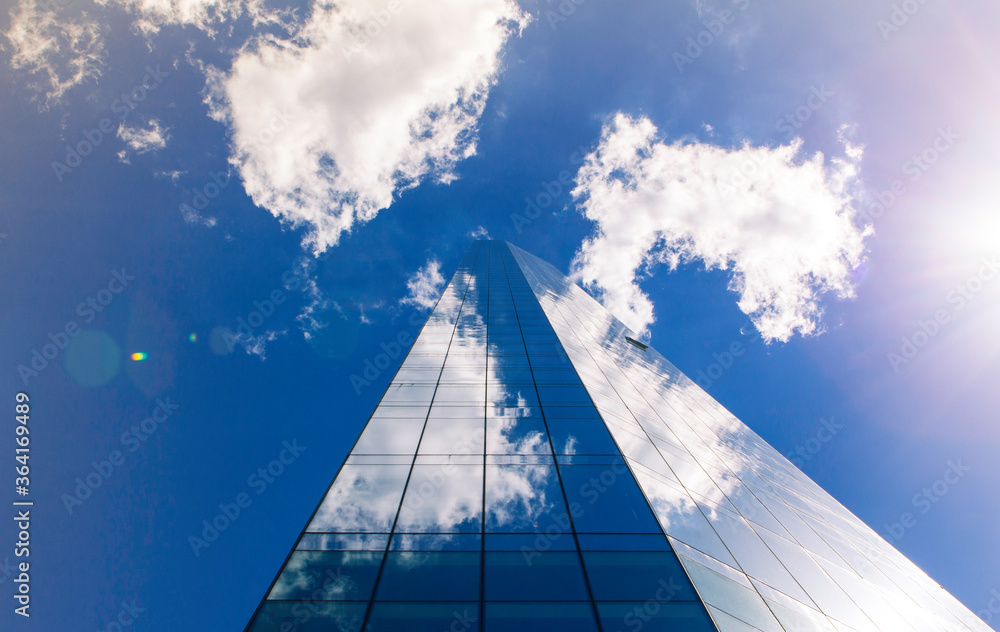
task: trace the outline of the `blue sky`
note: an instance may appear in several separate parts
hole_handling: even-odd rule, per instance
[[[675,364],[784,454],[798,455],[804,471],[995,628],[1000,577],[995,525],[1000,513],[998,356],[1000,228],[992,185],[998,163],[996,4],[985,2],[648,2],[463,0],[278,4],[240,0],[7,2],[0,14],[0,261],[6,308],[2,312],[3,397],[31,395],[32,611],[35,629],[105,628],[129,607],[136,611],[136,630],[238,629],[244,625],[400,361],[393,342],[411,340],[475,234],[508,240],[571,273]],[[189,539],[243,492],[253,501],[209,547],[194,551]],[[66,502],[97,464],[108,476],[79,504]],[[78,335],[32,367],[33,357],[68,328]],[[971,468],[955,484],[939,485],[951,462]],[[284,453],[287,462],[270,481],[257,473]],[[10,607],[3,610],[4,629],[29,629]],[[13,426],[0,439],[8,464],[15,448]],[[0,539],[12,544],[17,531],[4,519]],[[387,348],[392,363],[365,374]],[[746,351],[723,368],[734,342]],[[13,584],[0,564],[0,585]]]

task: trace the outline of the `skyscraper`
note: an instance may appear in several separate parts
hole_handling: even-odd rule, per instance
[[[464,632],[781,631],[876,632],[989,631],[984,623],[801,472],[555,268],[506,242],[474,242],[246,629],[252,632]]]

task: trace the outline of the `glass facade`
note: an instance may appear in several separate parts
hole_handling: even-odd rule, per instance
[[[990,629],[652,349],[630,341],[635,335],[552,266],[504,242],[477,241],[471,247],[246,630],[254,632],[373,632],[690,631],[985,631]]]

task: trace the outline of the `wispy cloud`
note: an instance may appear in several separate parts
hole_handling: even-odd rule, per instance
[[[285,335],[287,331],[266,331],[256,335],[237,335],[235,338],[236,342],[242,346],[248,355],[254,355],[258,357],[262,360],[266,360],[266,348],[268,343],[276,340],[280,337]]]
[[[433,309],[440,295],[446,281],[440,273],[440,262],[432,257],[407,280],[408,296],[400,300],[400,304],[410,304],[422,309]]]
[[[482,226],[477,226],[477,228],[471,231],[468,235],[473,239],[490,239],[490,235],[488,229]]]
[[[390,206],[397,194],[430,178],[445,184],[455,179],[454,165],[475,153],[475,129],[499,69],[503,44],[526,24],[528,17],[512,0],[437,0],[431,3],[400,2],[392,13],[381,3],[349,0],[336,3],[319,3],[293,38],[261,37],[245,48],[226,73],[209,68],[210,84],[206,99],[216,119],[228,123],[232,134],[232,158],[253,201],[293,226],[308,228],[304,243],[317,252],[337,244],[341,234]]]
[[[29,85],[39,99],[44,110],[60,101],[68,90],[100,75],[105,53],[100,24],[83,12],[64,20],[55,10],[41,7],[36,0],[20,0],[17,6],[10,10],[10,27],[4,35],[11,53],[10,64],[13,69],[26,71],[30,75]]]
[[[118,7],[136,16],[133,24],[136,30],[149,37],[158,33],[165,26],[193,26],[213,37],[227,24],[230,31],[235,20],[248,17],[255,26],[287,22],[290,18],[290,12],[267,8],[262,0],[95,0],[101,5]]]
[[[730,270],[730,288],[739,295],[738,307],[749,316],[766,341],[788,341],[794,334],[812,335],[822,330],[820,299],[827,292],[845,298],[853,295],[852,269],[863,259],[865,232],[856,226],[851,193],[857,178],[856,161],[837,158],[826,161],[821,153],[803,158],[800,139],[775,148],[750,146],[728,149],[704,143],[668,144],[657,140],[657,129],[647,118],[633,119],[620,113],[603,130],[601,142],[580,169],[573,194],[587,217],[596,223],[596,235],[584,241],[573,262],[573,276],[597,292],[606,306],[632,328],[643,333],[654,320],[654,305],[639,285],[642,275],[651,274],[661,262],[673,269],[685,262],[701,262],[709,269]],[[848,145],[849,156],[860,157],[860,148]]]
[[[153,119],[144,127],[137,125],[132,126],[124,124],[120,125],[117,131],[117,137],[123,141],[129,149],[139,154],[160,150],[165,147],[169,138],[168,129],[162,127],[158,120]],[[122,162],[128,162],[126,157]]]

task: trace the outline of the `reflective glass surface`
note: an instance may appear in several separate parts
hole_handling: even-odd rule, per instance
[[[622,454],[665,534],[687,552],[680,557],[720,630],[832,630],[945,630],[986,632],[989,628],[654,350],[627,342],[637,335],[608,313],[601,305],[552,266],[512,245],[510,250]]]
[[[779,631],[865,632],[869,630],[986,632],[985,625],[652,349],[626,340],[637,336],[552,266],[504,242],[478,241],[469,249],[363,431],[247,628],[253,632],[460,631],[464,632]]]

